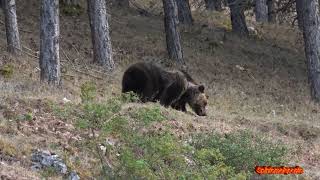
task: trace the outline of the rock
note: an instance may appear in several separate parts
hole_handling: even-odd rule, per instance
[[[65,97],[63,99],[63,103],[68,103],[72,101],[70,100]]]
[[[73,171],[74,172],[71,172],[69,176],[69,180],[80,180],[80,178],[77,173]]]
[[[53,154],[47,151],[43,151],[37,150],[32,154],[31,159],[31,160],[33,164],[31,168],[34,170],[39,170],[48,167],[54,167],[58,173],[59,172],[61,174],[66,174],[67,172],[67,166],[59,156],[55,154]]]
[[[254,27],[250,26],[249,25],[248,30],[250,35],[257,35],[258,33],[258,32]]]

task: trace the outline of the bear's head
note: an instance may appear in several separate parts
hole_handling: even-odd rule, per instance
[[[189,87],[188,86],[187,93],[188,103],[189,105],[196,114],[200,116],[205,116],[207,115],[206,108],[208,101],[208,94],[207,96],[204,92],[205,88],[204,85],[197,85]]]

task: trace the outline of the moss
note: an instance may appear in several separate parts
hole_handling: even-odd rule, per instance
[[[1,139],[0,140],[0,154],[3,154],[9,156],[13,156],[11,157],[18,155],[18,152],[15,146],[14,146],[10,143]]]
[[[0,73],[3,77],[7,78],[11,78],[12,77],[14,73],[14,69],[13,65],[9,64],[8,64],[4,65],[4,66],[0,68]]]

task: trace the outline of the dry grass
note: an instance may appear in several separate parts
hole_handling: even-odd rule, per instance
[[[320,129],[320,107],[310,100],[301,36],[296,30],[286,27],[270,25],[256,25],[260,37],[240,38],[230,32],[230,23],[225,14],[204,12],[200,13],[194,12],[195,22],[194,27],[182,28],[183,49],[190,72],[196,80],[205,84],[210,98],[208,117],[204,118],[163,108],[172,124],[177,127],[176,133],[183,135],[199,131],[208,131],[213,130],[220,133],[225,133],[241,129],[251,129],[275,141],[281,139],[296,152],[291,154],[291,164],[304,167],[307,175],[313,178],[320,177],[318,172],[320,155],[319,139]],[[9,78],[0,77],[0,126],[1,138],[15,136],[9,141],[1,141],[0,145],[9,142],[8,147],[15,149],[17,144],[55,150],[63,154],[67,152],[68,156],[72,157],[81,156],[83,160],[80,165],[71,160],[68,165],[82,172],[81,177],[90,177],[94,170],[83,168],[88,164],[97,164],[96,160],[79,148],[60,143],[65,141],[64,136],[52,135],[49,124],[63,120],[54,116],[51,111],[41,110],[38,100],[50,101],[61,103],[63,98],[68,98],[74,103],[80,102],[80,85],[87,81],[94,81],[97,85],[99,98],[107,98],[120,93],[120,85],[122,72],[131,63],[143,60],[152,60],[159,63],[168,62],[165,47],[165,40],[162,17],[158,16],[145,17],[132,10],[127,12],[118,9],[112,12],[111,24],[114,58],[118,68],[114,73],[107,72],[101,68],[90,64],[92,55],[89,27],[86,14],[82,14],[78,17],[61,17],[61,52],[64,86],[59,89],[53,89],[37,82],[39,78],[38,60],[29,54],[36,55],[39,50],[38,25],[38,7],[34,1],[29,2],[18,0],[19,23],[23,45],[28,53],[18,58],[12,57],[5,52],[5,43],[4,28],[0,25],[0,66],[7,64],[13,65],[13,76]],[[25,179],[34,179],[40,175],[21,165],[11,164],[0,170],[0,175],[4,174],[9,177],[15,179],[16,175],[27,171]],[[33,125],[23,122],[20,128],[14,123],[9,123],[7,119],[18,117],[31,110],[36,119]],[[63,133],[76,137],[78,132],[72,129],[62,129]],[[66,119],[63,123],[72,125],[72,119]],[[68,151],[80,153],[70,155]],[[1,13],[0,20],[4,19]],[[132,106],[145,106],[134,104]]]

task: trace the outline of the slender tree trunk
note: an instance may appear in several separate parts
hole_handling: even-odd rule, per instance
[[[41,81],[45,81],[52,85],[60,85],[61,81],[60,76],[61,75],[60,68],[59,45],[60,30],[59,27],[59,0],[41,0],[40,35],[40,67],[41,71],[40,75]]]
[[[18,55],[20,54],[21,47],[19,33],[17,19],[16,11],[16,7],[15,0],[3,0],[2,3],[3,3],[5,18],[5,23],[7,40],[7,44],[8,52]]]
[[[268,14],[268,22],[272,23],[276,23],[277,19],[276,10],[276,3],[274,1],[276,0],[267,0]]]
[[[296,9],[298,22],[298,26],[300,30],[303,30],[303,17],[304,13],[303,11],[304,1],[302,0],[296,0]]]
[[[249,34],[249,32],[246,23],[244,12],[244,1],[242,0],[228,0],[228,4],[231,12],[231,17],[232,31],[242,36],[248,36]]]
[[[182,49],[180,42],[180,34],[178,30],[178,18],[177,16],[178,12],[175,0],[163,0],[164,14],[164,23],[165,27],[166,37],[167,50],[170,58],[173,59],[177,60],[179,63],[184,64],[183,54]]]
[[[267,0],[255,0],[255,9],[256,21],[259,22],[267,22],[268,20],[268,7],[266,1]]]
[[[308,77],[311,89],[311,96],[314,101],[320,102],[320,33],[319,29],[320,27],[319,6],[317,0],[310,0],[306,1],[300,0],[296,0],[304,2],[298,5],[302,5],[297,9],[299,9],[298,14],[302,12],[303,13],[302,18],[302,22],[301,24],[303,28],[303,33],[305,45],[305,52],[307,61],[308,69]]]
[[[205,6],[207,10],[211,10],[222,11],[222,0],[205,0]]]
[[[109,29],[108,16],[107,18],[106,5],[105,0],[87,0],[88,8],[88,12],[91,30],[93,48],[94,62],[101,65],[106,67],[110,70],[114,69],[114,62],[112,56],[112,49],[110,36]]]
[[[3,6],[3,0],[0,0],[0,7],[2,10]]]
[[[179,23],[190,25],[194,24],[193,23],[193,20],[190,8],[189,1],[190,0],[176,0],[177,5],[178,9],[178,15]]]

